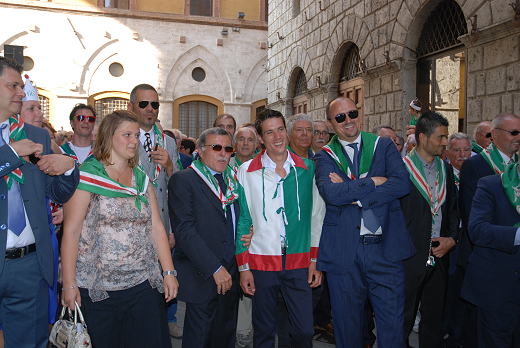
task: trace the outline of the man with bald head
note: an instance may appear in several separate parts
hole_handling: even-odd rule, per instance
[[[403,318],[405,292],[403,260],[410,257],[416,252],[407,229],[398,199],[410,191],[409,175],[392,140],[369,133],[361,131],[356,104],[352,100],[340,97],[333,100],[326,107],[327,125],[337,133],[328,144],[315,155],[317,187],[326,204],[326,211],[318,253],[318,269],[327,273],[334,323],[334,331],[337,347],[362,347],[363,314],[365,302],[369,298],[373,306],[378,332],[378,346],[382,348],[389,347],[405,348]]]
[[[231,157],[229,165],[235,167],[235,171],[239,166],[253,158],[256,149],[256,145],[257,139],[256,132],[246,126],[244,127],[240,127],[234,136],[235,149],[236,151],[235,157]]]
[[[518,162],[518,157],[516,154],[520,147],[520,118],[512,114],[504,113],[495,117],[491,122],[491,137],[493,141],[489,147],[482,150],[480,154],[472,157],[465,161],[461,168],[460,179],[459,202],[463,228],[460,240],[457,264],[462,267],[464,274],[468,265],[468,260],[473,250],[474,246],[469,237],[468,232],[468,223],[473,200],[479,179],[488,176],[502,173],[508,164]],[[475,342],[476,347],[476,308],[468,303],[467,312],[465,342]]]
[[[476,126],[475,133],[475,141],[472,141],[472,156],[476,155],[481,153],[483,149],[488,147],[492,141],[491,134],[491,121],[485,121]]]

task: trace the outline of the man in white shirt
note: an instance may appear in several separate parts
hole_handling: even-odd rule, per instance
[[[62,152],[69,155],[73,158],[80,164],[87,160],[92,154],[92,134],[95,126],[96,118],[96,114],[94,109],[92,106],[84,104],[76,104],[69,116],[71,126],[74,132],[74,135],[72,140],[60,146]]]

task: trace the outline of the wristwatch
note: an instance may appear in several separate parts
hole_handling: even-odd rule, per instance
[[[162,274],[163,277],[167,275],[172,275],[176,277],[177,277],[177,271],[175,270],[172,270],[168,271],[163,271]]]

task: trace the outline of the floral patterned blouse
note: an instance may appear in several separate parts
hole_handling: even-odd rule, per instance
[[[100,301],[109,297],[107,291],[114,291],[128,289],[148,280],[152,288],[157,288],[159,292],[164,292],[163,283],[159,266],[158,256],[152,233],[152,227],[151,208],[149,204],[142,204],[140,212],[136,207],[134,197],[126,197],[114,198],[92,193],[79,241],[79,247],[76,268],[76,280],[78,287],[89,289],[89,295],[93,302]],[[148,189],[144,196],[149,202],[152,185],[148,185]],[[134,177],[132,173],[132,186],[136,186]]]

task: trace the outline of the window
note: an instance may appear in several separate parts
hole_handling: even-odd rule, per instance
[[[23,53],[24,47],[22,46],[8,45],[4,45],[4,56],[5,58],[9,58],[16,61],[17,62],[22,66],[24,62],[24,58]]]
[[[190,0],[190,15],[211,16],[212,16],[212,1],[210,0]]]
[[[129,101],[128,99],[118,98],[106,98],[100,99],[95,101],[95,108],[97,117],[96,124],[99,125],[103,117],[111,113],[115,110],[127,110],[127,106]]]
[[[350,80],[356,78],[358,74],[359,68],[359,56],[360,58],[358,46],[353,43],[347,50],[344,57],[341,68],[340,77],[340,82]]]
[[[41,106],[41,110],[43,114],[43,118],[47,120],[49,119],[49,98],[46,97],[41,95],[38,95],[38,98]]]
[[[191,101],[179,105],[179,127],[180,131],[190,137],[198,138],[201,133],[212,126],[214,120],[217,115],[218,106],[202,101]]]
[[[104,0],[104,7],[109,8],[125,9],[129,9],[129,0]]]
[[[307,90],[307,84],[306,77],[304,72],[301,68],[296,78],[294,91],[293,108],[293,115],[301,113],[307,113],[307,98],[305,94]]]

